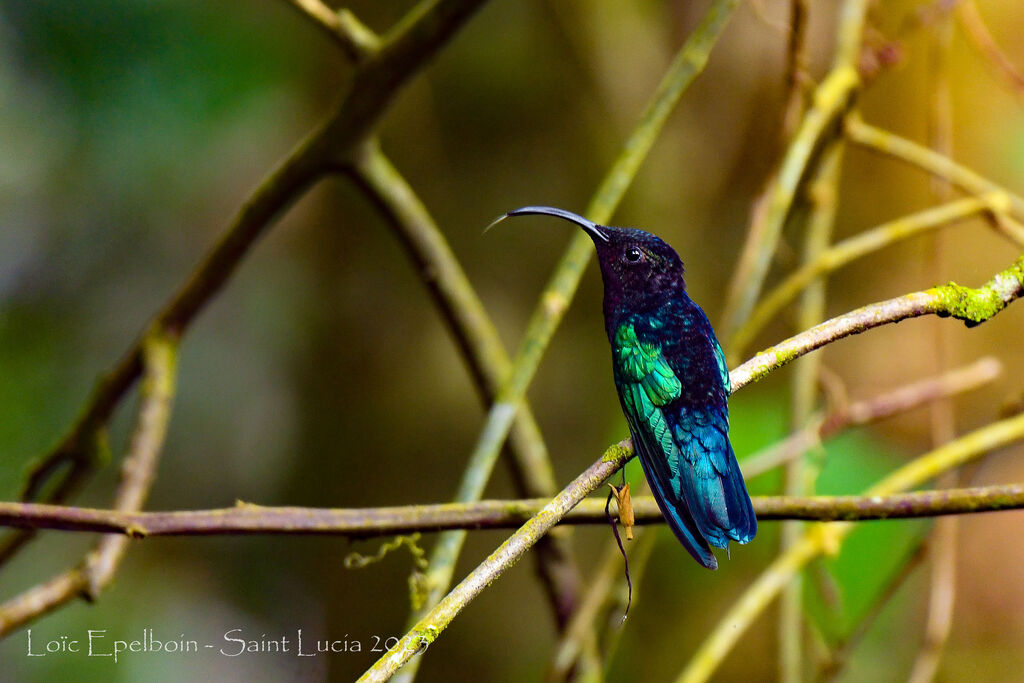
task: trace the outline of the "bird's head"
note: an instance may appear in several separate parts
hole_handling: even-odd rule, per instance
[[[570,221],[584,230],[591,238],[595,245],[605,289],[605,313],[609,323],[616,314],[624,311],[637,312],[653,308],[663,303],[666,297],[676,296],[685,291],[683,264],[676,252],[659,237],[640,229],[602,226],[571,212],[551,207],[531,206],[513,210],[498,219],[526,215],[548,215]]]

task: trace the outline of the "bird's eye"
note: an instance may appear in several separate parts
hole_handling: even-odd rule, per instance
[[[625,255],[626,260],[633,263],[640,261],[642,257],[642,253],[640,249],[636,247],[631,247],[626,250]]]

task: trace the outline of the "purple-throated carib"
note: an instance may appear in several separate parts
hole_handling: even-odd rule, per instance
[[[571,212],[551,207],[531,206],[513,210],[501,217],[545,214],[573,222],[588,233],[595,245],[604,285],[604,318],[612,353],[614,379],[635,449],[659,507],[672,530],[690,554],[706,568],[717,569],[717,561],[709,546],[727,548],[730,539],[744,544],[755,536],[757,525],[752,505],[728,437],[730,380],[722,349],[703,310],[689,298],[685,288],[683,264],[675,251],[661,239],[640,229],[601,226]]]

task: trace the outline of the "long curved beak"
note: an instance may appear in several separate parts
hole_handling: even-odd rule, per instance
[[[558,208],[542,206],[528,206],[512,210],[501,216],[494,221],[486,228],[485,232],[504,219],[511,217],[527,215],[543,215],[556,217],[576,224],[593,237],[600,239],[606,242],[610,241],[608,235],[595,223],[577,214]]]

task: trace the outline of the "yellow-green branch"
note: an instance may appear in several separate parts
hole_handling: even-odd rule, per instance
[[[678,679],[679,683],[697,683],[707,680],[746,629],[790,580],[812,559],[824,553],[833,554],[838,552],[843,541],[854,527],[848,522],[815,525],[793,546],[773,562],[730,609],[700,647]],[[905,465],[866,490],[863,495],[867,497],[887,496],[919,486],[941,474],[997,449],[1024,438],[1024,413],[984,427],[947,444]]]
[[[593,248],[582,232],[573,237],[548,283],[532,316],[522,342],[513,360],[511,372],[502,385],[471,455],[455,498],[459,502],[478,500],[482,495],[497,457],[542,356],[575,293]],[[656,91],[641,120],[596,192],[586,212],[590,219],[607,223],[681,95],[703,69],[712,49],[739,0],[715,0],[696,29],[680,50]],[[464,532],[452,532],[441,537],[432,554],[428,574],[430,596],[417,618],[439,601],[451,584],[455,564],[465,538]]]
[[[879,326],[929,314],[957,318],[970,327],[980,324],[994,316],[1012,301],[1024,294],[1024,255],[999,274],[980,288],[965,287],[952,282],[944,285],[868,305],[827,321],[757,354],[731,373],[733,391],[754,381],[800,356],[844,337],[861,333]]]
[[[887,222],[838,243],[821,252],[815,259],[804,264],[763,298],[744,325],[735,333],[730,352],[739,356],[764,326],[778,315],[782,308],[813,282],[822,276],[833,272],[855,260],[903,240],[950,224],[986,211],[1001,213],[1010,208],[1005,193],[990,193],[980,197],[971,197],[959,199]]]
[[[383,153],[376,138],[371,138],[354,154],[346,172],[384,216],[413,260],[460,349],[485,405],[493,401],[510,369],[511,363],[494,325],[440,229],[413,189]],[[545,443],[529,406],[524,401],[509,434],[512,472],[520,495],[531,497],[552,497],[558,490]],[[536,555],[542,580],[554,607],[557,623],[563,627],[576,607],[578,586],[581,580],[568,537],[547,536],[538,546]]]
[[[148,496],[167,431],[176,384],[177,341],[155,332],[143,338],[142,349],[144,371],[138,417],[122,467],[121,478],[114,501],[114,509],[107,514],[130,516],[140,510]],[[129,539],[125,536],[108,535],[103,537],[80,564],[0,605],[0,637],[79,596],[93,601],[113,578],[126,550]],[[130,522],[121,533],[131,535],[133,527]]]
[[[845,118],[845,132],[850,141],[868,149],[907,162],[939,178],[946,180],[970,194],[981,195],[992,193],[1004,193],[1009,200],[1011,213],[1018,219],[1024,219],[1024,198],[947,157],[924,146],[892,133],[870,125],[854,114]]]

